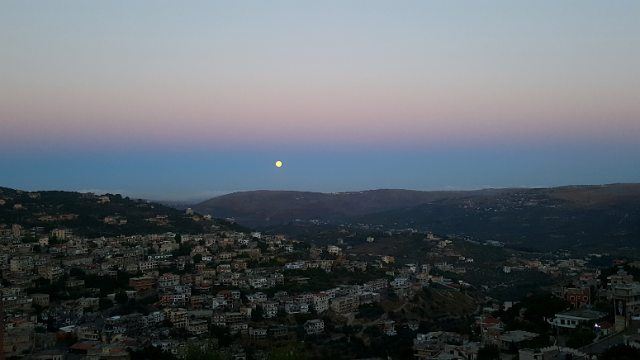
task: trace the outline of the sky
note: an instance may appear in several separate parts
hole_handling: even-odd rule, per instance
[[[103,1],[5,1],[0,2],[0,185],[29,190],[55,189],[121,193],[133,196],[164,200],[199,199],[239,190],[274,189],[345,191],[381,188],[442,189],[640,182],[640,1],[373,1]],[[276,159],[285,162],[281,169],[274,167]]]

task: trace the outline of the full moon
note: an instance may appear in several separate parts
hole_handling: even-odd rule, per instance
[[[283,162],[279,160],[275,162],[275,165],[277,168],[281,168],[283,166]]]

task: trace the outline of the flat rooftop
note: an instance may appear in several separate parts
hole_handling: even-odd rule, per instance
[[[562,316],[569,317],[580,318],[588,320],[597,320],[607,315],[605,313],[598,311],[587,309],[578,309],[562,312],[557,314],[557,316]]]

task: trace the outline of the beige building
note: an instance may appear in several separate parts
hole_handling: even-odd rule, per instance
[[[359,297],[355,295],[349,295],[347,296],[337,297],[332,300],[330,306],[333,311],[339,314],[346,314],[357,311],[359,306]]]

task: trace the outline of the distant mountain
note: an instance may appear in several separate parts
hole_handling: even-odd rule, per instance
[[[42,191],[32,192],[0,187],[0,228],[9,228],[16,223],[26,230],[37,228],[45,232],[57,228],[71,229],[75,234],[89,236],[108,236],[172,232],[185,233],[196,233],[209,230],[213,226],[230,226],[229,224],[216,220],[208,220],[197,214],[187,215],[182,211],[156,203],[143,200],[132,199],[112,194],[98,195],[87,193],[56,191]]]
[[[410,208],[414,206],[442,199],[454,198],[467,196],[469,192],[451,192],[439,191],[429,192],[406,190],[375,190],[356,192],[328,193],[289,191],[262,191],[238,192],[213,198],[193,206],[199,213],[214,214],[219,217],[231,217],[243,224],[263,226],[280,224],[290,222],[296,219],[308,220],[312,219],[335,220],[340,220],[350,217],[380,212],[395,209]],[[484,192],[496,192],[493,190],[485,190]]]
[[[407,209],[396,209],[349,219],[349,221],[385,225],[390,227],[427,229],[442,234],[455,234],[467,236],[480,240],[494,240],[522,248],[540,250],[563,248],[613,249],[630,246],[636,249],[640,247],[640,185],[610,185],[594,187],[567,187],[547,189],[528,189],[514,190],[490,196],[478,195],[455,199],[445,199]]]
[[[281,191],[255,191],[235,193],[214,198],[193,206],[200,213],[210,213],[220,217],[232,217],[239,223],[263,229],[287,230],[285,226],[315,219],[336,224],[361,223],[380,225],[395,228],[413,228],[432,231],[443,234],[459,234],[483,240],[496,240],[529,248],[576,246],[604,241],[614,244],[640,243],[640,184],[612,184],[595,186],[569,186],[553,188],[514,188],[471,191],[441,191],[379,190],[339,193],[324,193]]]

